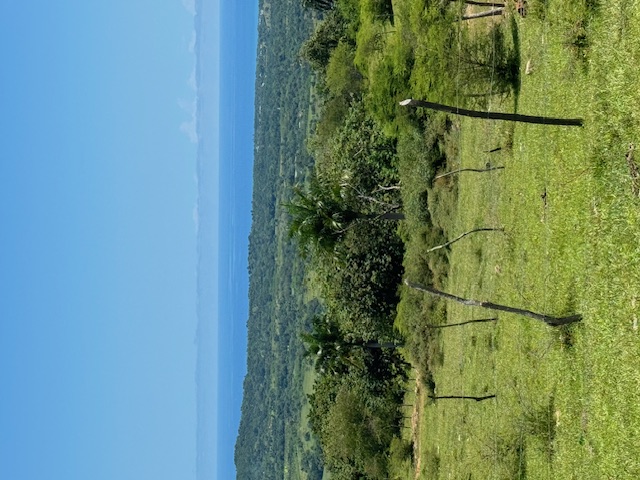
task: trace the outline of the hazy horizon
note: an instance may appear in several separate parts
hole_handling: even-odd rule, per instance
[[[243,378],[246,372],[246,324],[248,313],[248,238],[251,221],[254,110],[255,62],[257,47],[257,0],[221,5],[215,0],[205,0],[197,6],[196,22],[198,169],[198,257],[197,408],[198,414],[197,459],[197,478],[235,478],[234,448],[240,417]],[[218,17],[212,13],[217,7]],[[216,39],[211,32],[218,32]]]

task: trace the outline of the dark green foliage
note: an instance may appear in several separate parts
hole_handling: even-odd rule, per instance
[[[402,387],[387,391],[386,395],[381,395],[373,390],[371,382],[361,375],[345,375],[338,377],[325,377],[317,382],[314,394],[309,397],[312,408],[310,416],[314,432],[320,437],[326,462],[332,473],[332,478],[345,479],[359,478],[364,479],[387,479],[387,469],[388,449],[394,435],[398,433],[399,413],[398,402],[402,394]]]
[[[370,12],[369,12],[375,19],[380,20],[384,20],[388,21],[392,24],[394,23],[393,8],[393,4],[391,0],[369,0],[368,4]]]
[[[320,11],[327,11],[332,10],[335,6],[335,0],[302,0],[302,5],[306,8],[314,9]]]
[[[291,215],[290,232],[297,240],[304,256],[312,251],[323,252],[333,255],[345,253],[336,247],[354,227],[362,223],[368,224],[375,221],[397,220],[401,218],[398,191],[385,189],[397,180],[397,171],[395,165],[395,142],[383,135],[372,119],[365,114],[360,102],[351,107],[343,125],[325,142],[321,143],[316,140],[312,147],[316,155],[316,169],[306,188],[295,187],[293,199],[285,205]]]
[[[351,105],[341,127],[329,138],[316,138],[311,144],[311,149],[316,159],[316,169],[318,177],[331,184],[340,186],[342,195],[351,203],[370,212],[380,212],[380,204],[365,198],[361,195],[369,196],[376,191],[376,199],[391,204],[399,199],[399,192],[384,194],[380,188],[396,184],[398,180],[396,148],[395,140],[385,135],[379,126],[365,110],[363,103],[358,101]]]
[[[301,460],[301,467],[307,476],[307,480],[322,480],[323,474],[323,470],[322,453],[319,447],[316,444],[316,448],[312,451],[305,451]]]
[[[326,268],[319,271],[325,283],[324,294],[326,302],[336,310],[342,324],[347,331],[367,340],[393,337],[392,324],[398,299],[398,286],[401,282],[403,273],[402,260],[404,251],[403,244],[392,225],[384,221],[357,224],[345,237],[338,249],[339,255],[334,261],[325,263]]]
[[[305,265],[296,254],[296,248],[287,235],[286,220],[279,205],[286,201],[296,177],[300,180],[313,164],[304,146],[304,129],[292,128],[299,123],[299,114],[308,112],[311,71],[306,65],[301,65],[297,54],[302,43],[312,31],[312,13],[303,9],[299,0],[289,0],[268,5],[260,1],[261,10],[268,9],[268,24],[264,20],[259,23],[259,48],[257,64],[255,125],[254,189],[252,207],[253,223],[249,241],[249,270],[250,274],[249,301],[247,374],[245,378],[241,423],[235,449],[237,478],[244,480],[279,480],[284,477],[285,467],[298,455],[306,457],[305,463],[318,479],[322,463],[319,451],[305,445],[297,433],[301,424],[307,422],[300,414],[306,399],[302,389],[302,375],[304,371],[303,348],[298,332],[308,329],[308,321],[318,309],[318,303],[304,299]]]
[[[399,406],[404,390],[407,364],[397,348],[401,343],[392,327],[402,274],[403,243],[397,233],[397,223],[385,218],[400,219],[400,198],[397,180],[395,141],[385,136],[364,109],[361,102],[354,102],[340,127],[323,143],[316,142],[313,146],[316,157],[315,173],[306,190],[297,190],[289,208],[292,215],[292,232],[300,239],[303,250],[310,258],[317,290],[324,304],[325,313],[314,320],[312,330],[302,335],[319,374],[310,401],[310,424],[322,447],[325,462],[335,479],[382,479],[388,476],[388,448],[393,436],[398,433]]]
[[[353,222],[362,216],[359,212],[350,209],[340,197],[338,189],[330,185],[321,183],[317,178],[313,176],[306,191],[299,187],[294,187],[294,197],[291,202],[284,205],[291,216],[289,230],[290,236],[297,240],[301,253],[304,257],[311,251],[332,253],[336,246]]]
[[[348,103],[350,99],[359,96],[361,90],[362,76],[354,65],[355,51],[352,46],[342,40],[336,47],[327,65],[325,83],[331,98],[343,99],[342,101]]]
[[[312,68],[317,71],[322,72],[326,69],[334,49],[338,46],[339,42],[347,39],[346,22],[339,10],[334,10],[327,14],[324,18],[318,25],[311,36],[305,41],[300,50],[301,57],[308,61]]]

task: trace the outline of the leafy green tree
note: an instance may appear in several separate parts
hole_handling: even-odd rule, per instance
[[[326,314],[314,317],[312,324],[312,332],[302,332],[302,338],[306,345],[306,355],[315,359],[315,367],[319,372],[336,375],[345,373],[351,368],[363,369],[366,363],[361,356],[356,355],[360,351],[368,352],[383,349],[395,349],[402,346],[401,342],[363,340],[356,338],[350,338],[342,332],[338,323],[335,319]]]
[[[341,40],[334,50],[332,55],[327,65],[325,82],[330,93],[336,97],[340,98],[344,101],[355,95],[360,95],[362,79],[362,76],[354,65],[355,51],[353,46]]]
[[[305,41],[300,50],[300,55],[303,59],[307,60],[313,69],[319,72],[324,72],[328,64],[334,50],[338,45],[341,40],[347,40],[346,21],[338,10],[334,10],[326,14],[324,18],[318,25],[312,35]]]
[[[371,213],[365,213],[351,209],[340,196],[340,189],[329,185],[322,185],[316,178],[312,178],[307,192],[298,187],[294,189],[295,197],[291,202],[285,205],[292,217],[289,231],[291,236],[297,238],[302,253],[307,254],[310,247],[316,251],[333,253],[336,245],[356,221],[377,219],[390,220],[399,220],[404,219],[404,214],[394,211],[387,211],[379,214]]]
[[[355,365],[350,345],[347,344],[337,322],[328,316],[324,315],[314,317],[312,324],[313,332],[305,332],[301,334],[303,340],[306,346],[306,356],[314,358],[315,368],[318,372],[333,375],[338,375],[346,373],[349,369],[349,367]]]
[[[379,125],[366,111],[363,101],[357,99],[351,105],[341,127],[328,138],[316,138],[311,143],[311,149],[316,159],[316,175],[324,181],[341,187],[341,196],[361,209],[373,210],[383,207],[383,204],[394,204],[399,202],[399,191],[380,188],[398,184],[396,140],[385,135]]]
[[[344,331],[355,338],[370,340],[395,338],[392,327],[397,303],[399,299],[398,288],[402,281],[404,245],[396,232],[395,225],[384,221],[370,221],[358,223],[344,235],[333,257],[315,262],[314,269],[325,303],[333,316],[338,319]]]
[[[322,447],[325,463],[331,472],[332,478],[345,479],[388,479],[387,465],[388,451],[393,436],[398,433],[400,413],[398,407],[397,399],[390,395],[379,394],[372,390],[366,376],[350,374],[337,378],[328,378],[316,383],[316,389],[310,399],[311,406],[310,421]]]

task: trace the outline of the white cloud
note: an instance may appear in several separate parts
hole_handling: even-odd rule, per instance
[[[195,54],[195,48],[197,37],[197,35],[195,30],[196,29],[192,30],[191,37],[188,46],[188,51],[193,54],[194,52]]]
[[[196,91],[197,90],[196,73],[195,65],[187,81],[187,85],[194,91]]]
[[[197,126],[197,99],[195,98],[191,101],[181,100],[183,99],[178,100],[178,104],[183,111],[190,115],[190,119],[185,121],[181,123],[180,127],[180,131],[184,133],[189,139],[193,143],[198,143]]]
[[[195,0],[182,0],[182,4],[185,9],[192,15],[196,15],[196,11]]]
[[[183,122],[180,126],[180,131],[184,133],[189,139],[191,143],[198,143],[198,138],[196,124],[195,120],[191,120],[193,121],[188,121]]]
[[[199,225],[199,215],[198,204],[194,205],[192,213],[192,217],[196,230],[197,231],[198,231]]]

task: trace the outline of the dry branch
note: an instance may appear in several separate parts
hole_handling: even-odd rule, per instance
[[[493,321],[497,321],[499,319],[496,317],[491,317],[493,318],[475,319],[471,320],[457,323],[445,324],[441,325],[427,324],[427,327],[435,329],[439,329],[457,326],[460,326],[473,323],[481,323]]]
[[[460,240],[466,236],[472,233],[484,231],[505,231],[501,228],[478,228],[466,232],[460,235],[454,239],[449,241],[445,243],[431,248],[426,251],[426,253],[429,253],[439,249],[444,248]]]
[[[503,14],[503,8],[497,8],[490,10],[462,16],[460,19],[462,21],[470,20],[480,18],[492,16],[498,16]]]
[[[583,126],[583,119],[565,119],[549,117],[536,116],[507,113],[470,110],[422,100],[411,99],[407,99],[400,102],[400,106],[410,106],[427,108],[448,113],[476,118],[519,122],[526,123],[552,125],[579,126]]]
[[[490,167],[483,169],[464,168],[440,174],[434,177],[434,180],[459,173],[464,172],[486,172],[495,170],[504,169],[504,166],[498,166],[496,167]]]
[[[464,305],[473,306],[516,314],[535,319],[543,322],[550,326],[558,326],[565,325],[581,321],[582,317],[578,314],[564,317],[556,317],[548,315],[536,313],[528,310],[506,306],[499,304],[471,299],[467,299],[460,297],[435,289],[431,287],[410,282],[405,279],[404,283],[411,288],[418,290],[443,299],[455,301]]]

